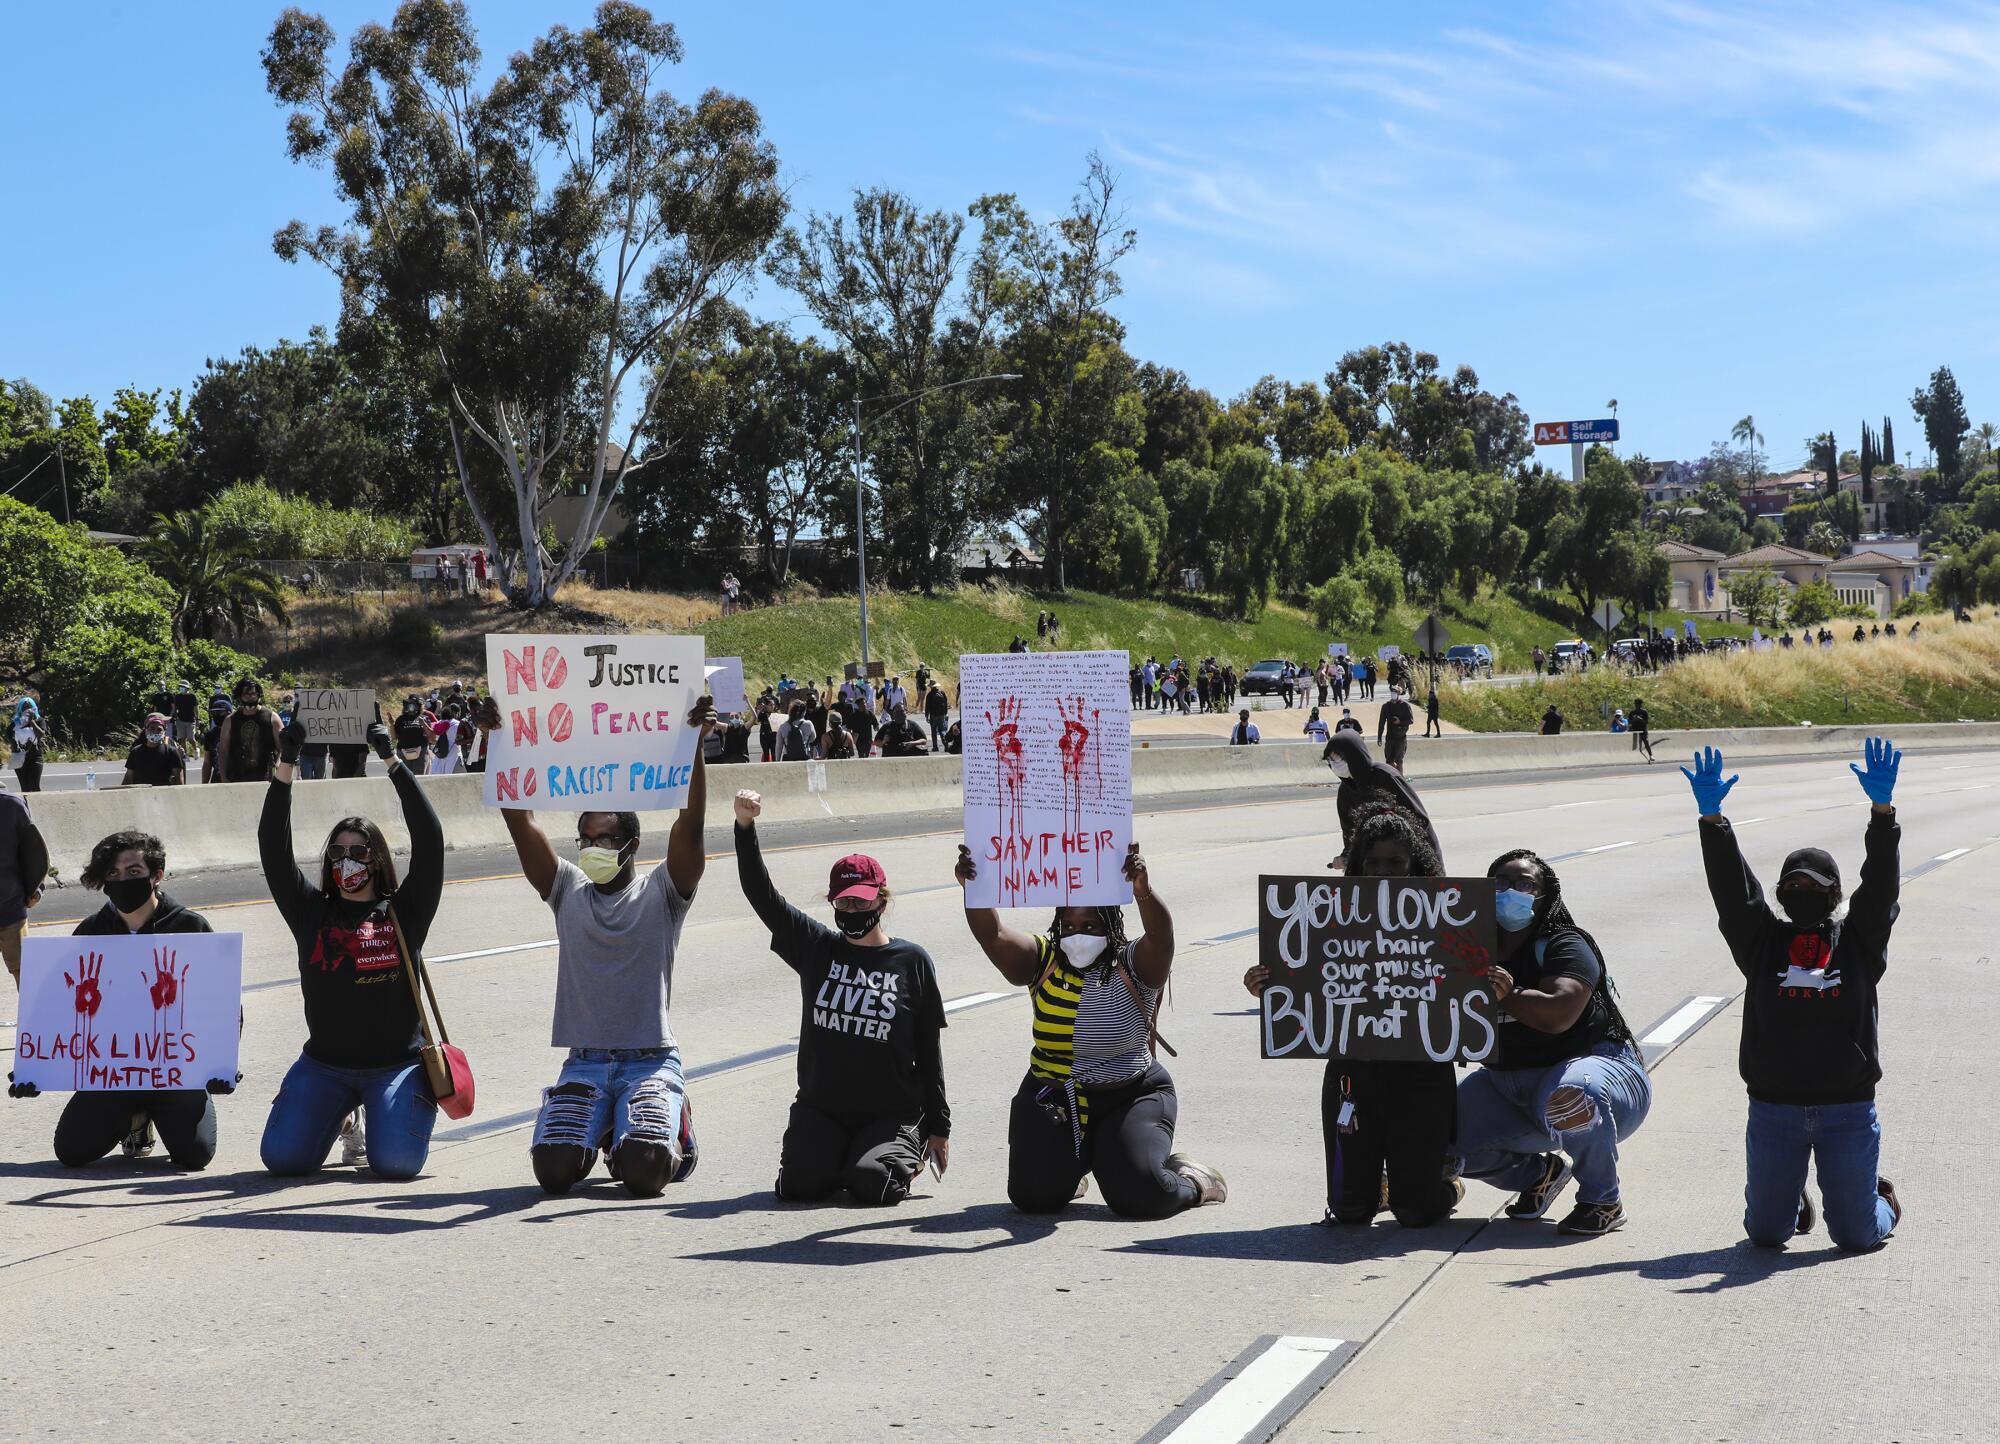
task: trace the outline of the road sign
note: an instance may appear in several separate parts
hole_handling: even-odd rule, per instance
[[[1608,635],[1624,618],[1623,611],[1613,602],[1608,600],[1600,604],[1592,614],[1592,618]]]
[[[1430,653],[1442,653],[1450,643],[1450,633],[1432,612],[1416,630],[1414,639],[1420,651]]]
[[[1616,418],[1606,419],[1535,423],[1533,428],[1535,445],[1605,443],[1616,442],[1619,438],[1619,425]]]

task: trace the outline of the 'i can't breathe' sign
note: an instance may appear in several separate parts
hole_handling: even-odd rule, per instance
[[[567,634],[559,635],[488,635],[488,687],[500,711],[501,725],[490,735],[483,793],[486,805],[554,811],[637,811],[678,809],[685,804],[699,731],[685,724],[688,714],[703,692],[705,651],[702,637]]]

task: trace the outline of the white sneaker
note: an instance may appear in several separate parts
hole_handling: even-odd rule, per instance
[[[155,1141],[150,1118],[141,1115],[135,1126],[121,1142],[121,1151],[125,1158],[135,1160],[149,1156],[155,1150]]]
[[[356,1110],[344,1119],[340,1129],[339,1138],[341,1146],[341,1165],[346,1166],[360,1166],[365,1164],[367,1159],[365,1138],[360,1111]]]

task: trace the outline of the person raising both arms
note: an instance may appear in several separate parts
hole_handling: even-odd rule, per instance
[[[199,1172],[213,1160],[217,1145],[217,1115],[212,1095],[232,1093],[240,1075],[209,1080],[204,1088],[140,1091],[75,1091],[57,1121],[53,1146],[56,1159],[66,1167],[82,1167],[121,1147],[126,1158],[141,1159],[153,1151],[155,1128],[175,1168]],[[127,829],[99,840],[78,878],[85,887],[105,892],[105,906],[76,924],[74,936],[164,935],[212,932],[211,924],[200,914],[183,908],[162,889],[167,862],[161,840],[144,832]],[[11,1091],[32,1095],[32,1084]]]
[[[1883,737],[1865,742],[1865,768],[1849,764],[1870,803],[1860,884],[1841,916],[1842,883],[1836,860],[1817,846],[1794,849],[1783,862],[1775,894],[1785,917],[1774,914],[1721,809],[1737,778],[1724,779],[1722,754],[1712,746],[1697,753],[1689,780],[1701,814],[1698,826],[1704,865],[1722,936],[1747,982],[1738,1066],[1749,1095],[1746,1147],[1745,1231],[1753,1245],[1776,1248],[1815,1226],[1815,1209],[1805,1189],[1809,1162],[1816,1165],[1830,1239],[1840,1250],[1865,1251],[1883,1244],[1900,1221],[1903,1209],[1894,1187],[1878,1170],[1881,1131],[1874,1098],[1881,1071],[1878,1034],[1878,988],[1886,972],[1889,937],[1900,912],[1900,828],[1892,801],[1902,755]]]
[[[1323,1077],[1321,1107],[1328,1204],[1321,1224],[1370,1224],[1385,1205],[1403,1227],[1424,1227],[1448,1217],[1463,1196],[1463,1185],[1450,1177],[1456,1114],[1455,1074],[1452,1063],[1349,1059],[1331,1054]],[[1444,871],[1427,818],[1413,817],[1398,805],[1377,801],[1360,809],[1348,847],[1349,871],[1364,878],[1443,877]],[[1245,988],[1259,1000],[1270,982],[1269,969],[1256,963],[1244,975]]]
[[[799,1088],[783,1139],[775,1192],[785,1201],[818,1201],[842,1189],[859,1204],[886,1205],[901,1202],[927,1160],[941,1176],[949,1162],[950,1112],[946,1097],[940,1046],[946,1015],[933,963],[923,947],[888,935],[882,921],[892,897],[879,862],[858,854],[839,859],[831,871],[828,896],[837,928],[830,928],[789,904],[771,885],[755,827],[762,805],[759,793],[747,790],[736,793],[734,839],[740,883],[754,911],[771,933],[771,949],[799,975],[802,998],[798,1068]]]
[[[1031,1062],[1010,1108],[1008,1186],[1009,1199],[1024,1213],[1056,1213],[1081,1196],[1087,1177],[1094,1173],[1107,1205],[1122,1217],[1163,1218],[1195,1206],[1226,1201],[1227,1186],[1220,1173],[1172,1150],[1179,1108],[1174,1082],[1150,1051],[1161,1043],[1155,1024],[1159,1000],[1168,982],[1174,955],[1173,922],[1134,843],[1123,865],[1145,933],[1128,942],[1119,906],[1058,908],[1047,935],[1028,935],[1006,926],[994,908],[966,907],[966,921],[976,941],[1009,984],[1028,988],[1033,1012]],[[955,874],[962,886],[974,880],[977,866],[969,849],[961,845]]]
[[[295,864],[291,831],[292,791],[305,728],[294,720],[279,737],[279,760],[267,791],[258,833],[266,885],[295,940],[308,1036],[301,1055],[286,1074],[267,1121],[261,1144],[262,1161],[271,1173],[287,1177],[317,1172],[343,1130],[351,1135],[343,1161],[361,1161],[351,1114],[365,1115],[365,1163],[379,1178],[413,1179],[425,1164],[437,1109],[421,1058],[422,1041],[413,978],[405,958],[419,958],[442,895],[444,839],[439,819],[408,766],[393,755],[389,731],[378,722],[367,729],[368,742],[387,764],[411,841],[408,875],[399,882],[390,848],[378,824],[360,815],[339,819],[327,835],[316,884]]]
[[[533,1171],[545,1193],[561,1196],[590,1175],[602,1150],[609,1170],[632,1197],[652,1198],[693,1173],[698,1157],[679,1053],[669,1018],[678,939],[704,871],[705,751],[709,735],[720,725],[710,697],[701,697],[685,721],[698,732],[686,802],[669,832],[666,860],[641,873],[636,866],[642,831],[637,812],[585,812],[577,818],[578,862],[560,859],[532,812],[501,809],[526,880],[551,907],[557,930],[557,976],[551,1043],[569,1051],[556,1082],[545,1091],[529,1149]],[[488,699],[475,721],[488,732],[502,723],[496,702]]]

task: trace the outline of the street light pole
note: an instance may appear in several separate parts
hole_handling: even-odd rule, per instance
[[[870,401],[896,401],[894,405],[875,419],[884,420],[905,407],[930,395],[977,383],[1020,379],[1019,373],[996,373],[966,378],[906,394],[892,394],[869,398],[856,395],[853,405],[852,436],[856,505],[857,579],[860,626],[861,658],[864,675],[869,658],[865,540],[864,486],[862,474],[862,420],[864,403]]]

